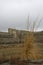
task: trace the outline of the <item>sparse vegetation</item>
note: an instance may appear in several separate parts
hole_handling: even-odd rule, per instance
[[[16,64],[16,63],[19,65],[21,64],[25,65],[25,62],[22,61],[27,61],[27,60],[30,61],[30,60],[43,59],[43,54],[38,52],[43,52],[43,44],[41,45],[38,44],[38,42],[35,42],[35,40],[38,40],[36,39],[37,37],[36,38],[34,34],[36,34],[37,35],[36,32],[34,32],[34,28],[35,28],[35,21],[32,26],[31,32],[28,31],[26,32],[26,35],[23,36],[25,38],[23,40],[25,41],[23,43],[20,43],[22,38],[21,36],[21,33],[18,38],[19,38],[20,42],[18,43],[16,42],[16,44],[14,42],[11,42],[11,40],[14,41],[14,37],[13,40],[12,40],[12,38],[10,39],[10,42],[7,42],[9,40],[9,38],[5,40],[5,39],[3,40],[6,41],[4,45],[4,41],[3,44],[0,44],[0,63],[3,62],[6,60],[6,61],[9,60],[11,64],[13,63],[13,64]],[[2,39],[0,38],[0,41],[2,41]],[[39,34],[39,37],[40,37],[40,34]],[[3,37],[3,38],[5,38]],[[39,46],[41,46],[39,47]],[[40,32],[41,33],[41,32]],[[6,36],[5,36],[6,37]],[[8,36],[9,37],[9,36]],[[7,41],[6,40],[7,40]],[[1,42],[0,43],[1,43]],[[11,42],[11,43],[10,42]],[[41,43],[40,43],[41,44]],[[42,48],[41,48],[42,47]],[[39,48],[40,48],[40,49]],[[41,50],[41,51],[40,51]],[[21,60],[21,61],[20,61]]]
[[[35,26],[37,28],[38,28],[40,23],[42,19],[41,18],[38,25],[36,25],[37,21],[37,18],[33,23],[32,27],[31,25],[30,27],[31,22],[30,24],[28,20],[27,30],[30,30],[29,34],[28,32],[27,35],[25,37],[24,48],[25,48],[25,52],[27,60],[29,59],[33,60],[32,59],[36,60],[34,59],[41,59],[42,57],[43,56],[39,54],[39,50],[37,44],[35,44],[34,40],[36,39],[34,35]],[[29,29],[31,26],[31,30]]]

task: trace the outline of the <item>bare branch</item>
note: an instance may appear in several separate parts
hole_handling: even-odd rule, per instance
[[[37,30],[40,24],[43,19],[43,18],[41,18],[38,24],[39,25],[37,25],[35,30]]]

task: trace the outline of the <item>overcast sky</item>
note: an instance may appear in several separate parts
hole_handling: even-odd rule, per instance
[[[0,0],[0,31],[7,31],[8,28],[23,29],[26,29],[27,27],[28,15],[29,17],[29,19],[32,24],[33,20],[35,20],[38,16],[38,19],[37,24],[41,18],[43,18],[43,0]],[[36,30],[43,30],[43,20],[42,20],[40,24],[38,29]]]

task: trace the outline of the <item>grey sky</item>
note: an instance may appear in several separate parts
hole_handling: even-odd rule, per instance
[[[26,29],[28,18],[28,14],[32,24],[32,21],[36,19],[37,16],[39,16],[39,21],[41,17],[42,19],[43,17],[43,0],[0,0],[0,31],[7,31],[7,30],[9,27],[19,29]],[[43,30],[43,20],[42,20],[39,26],[38,30]],[[37,20],[37,22],[38,22],[38,21]]]

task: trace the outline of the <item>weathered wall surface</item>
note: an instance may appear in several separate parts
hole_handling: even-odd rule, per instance
[[[28,31],[18,30],[10,28],[8,28],[8,32],[0,32],[0,43],[10,43],[14,42],[12,43],[16,42],[18,43],[21,42],[19,43],[24,42],[25,35],[26,35]],[[38,32],[34,34],[36,39],[35,38],[35,42],[38,42],[39,44],[39,42],[42,43],[43,43],[43,32]]]
[[[0,32],[0,44],[3,43],[13,43],[17,42],[17,37],[16,30],[14,29],[10,29],[9,27],[8,32]]]

